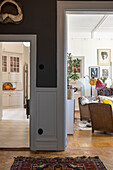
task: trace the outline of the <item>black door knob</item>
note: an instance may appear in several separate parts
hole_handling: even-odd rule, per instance
[[[44,65],[42,64],[40,64],[39,67],[40,69],[44,69]]]
[[[38,134],[41,135],[43,134],[43,129],[39,128],[41,129],[38,129]]]

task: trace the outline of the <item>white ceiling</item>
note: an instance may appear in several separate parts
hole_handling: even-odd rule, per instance
[[[109,38],[113,39],[113,15],[91,15],[87,14],[83,15],[71,14],[67,14],[68,20],[68,32],[70,37],[79,38]]]

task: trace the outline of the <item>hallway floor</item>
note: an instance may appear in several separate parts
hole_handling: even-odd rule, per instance
[[[3,112],[3,116],[1,121],[0,119],[0,148],[29,148],[29,118],[28,120],[25,113],[25,109],[21,108],[16,108],[14,109],[4,109]]]
[[[2,120],[27,120],[26,111],[26,109],[22,108],[11,108],[7,109],[3,109],[2,114]]]
[[[11,120],[0,120],[0,148],[29,148],[29,121]]]

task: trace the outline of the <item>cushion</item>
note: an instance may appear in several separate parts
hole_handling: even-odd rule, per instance
[[[89,103],[89,101],[84,95],[81,99],[81,105],[84,105]]]
[[[105,100],[103,100],[103,103],[108,104],[110,104],[112,107],[113,109],[113,100],[109,99]]]
[[[81,105],[84,105],[90,103],[99,103],[99,98],[94,96],[90,97],[92,96],[83,96],[81,100]]]
[[[100,96],[99,94],[98,98],[99,97],[101,103],[103,103],[103,99],[104,100],[110,99],[113,100],[113,98],[112,97],[104,96]]]
[[[99,103],[99,100],[95,100],[93,101],[93,100],[89,102],[91,103]]]

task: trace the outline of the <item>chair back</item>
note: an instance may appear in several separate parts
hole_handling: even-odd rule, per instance
[[[88,105],[90,104],[81,105],[81,103],[82,97],[80,97],[78,98],[79,108],[80,114],[80,118],[81,122],[83,120],[90,120],[89,106]]]
[[[113,131],[113,122],[112,113],[112,109],[111,105],[102,103],[90,103],[89,106],[91,120],[92,126],[92,130],[108,131]]]

